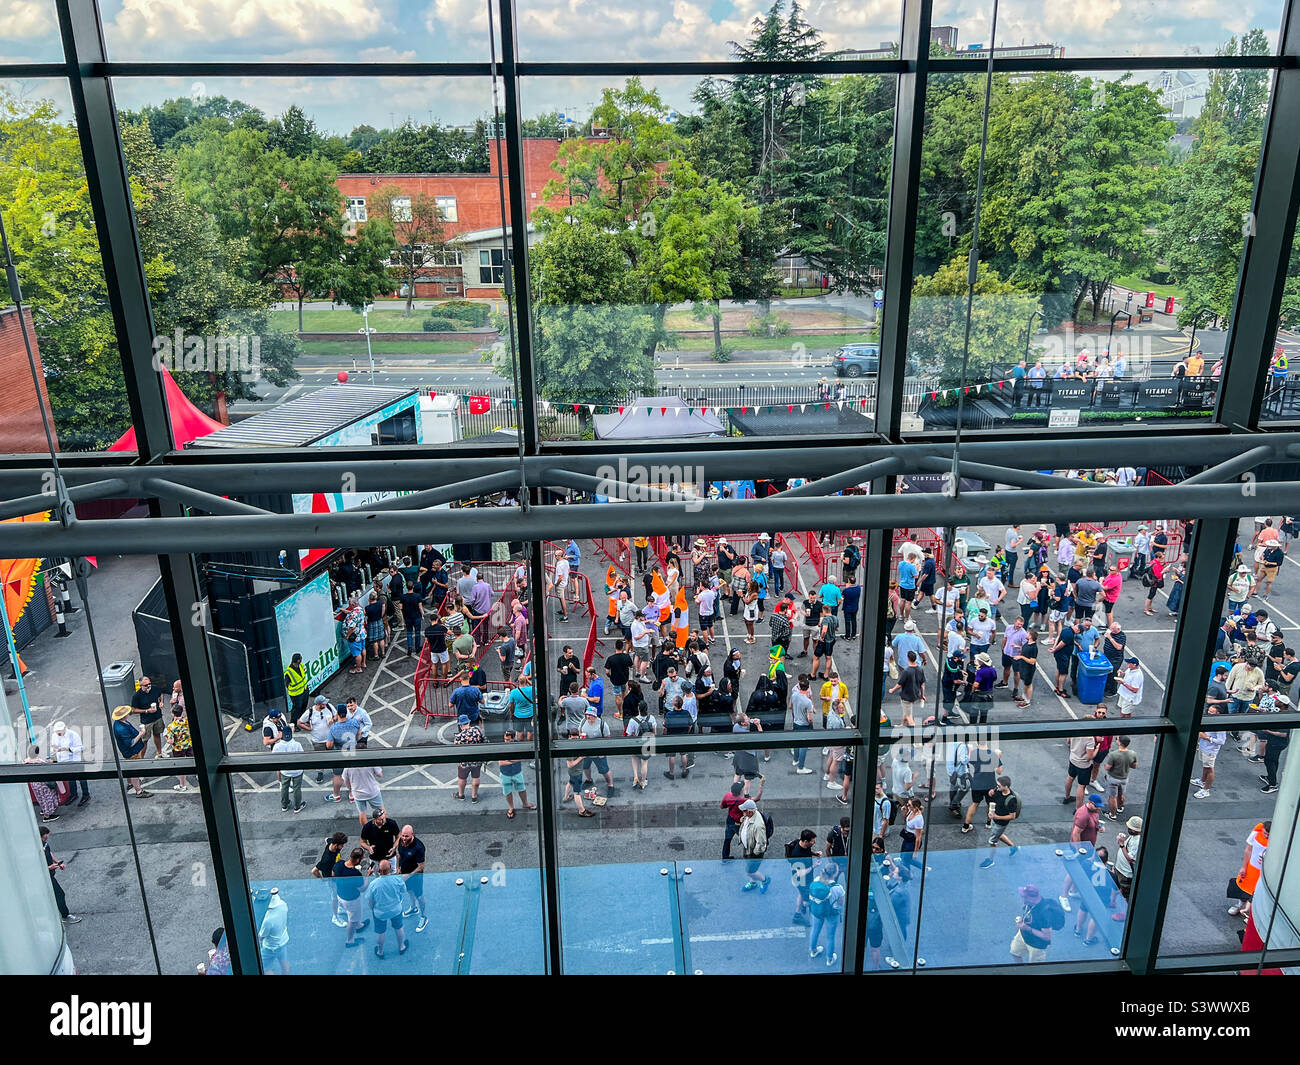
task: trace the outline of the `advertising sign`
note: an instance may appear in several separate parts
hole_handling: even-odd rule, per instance
[[[282,669],[288,665],[294,654],[301,654],[309,679],[309,690],[314,690],[337,671],[342,660],[342,650],[338,624],[335,620],[328,573],[322,573],[274,606]]]

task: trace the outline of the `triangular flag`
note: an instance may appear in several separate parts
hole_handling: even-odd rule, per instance
[[[806,413],[806,404],[800,404],[801,413]]]
[[[622,406],[618,407],[618,411],[620,415],[624,413],[624,408],[625,407]]]
[[[865,408],[866,404],[866,400],[865,398],[860,401],[860,405]]]
[[[793,409],[793,405],[792,404],[787,406],[787,408],[788,412],[792,413]]]
[[[661,415],[662,416],[666,415],[667,408],[665,407],[660,407]]]
[[[824,408],[825,410],[829,410],[831,405],[829,402],[826,402]]]
[[[998,384],[999,389],[1003,389],[1005,384],[1005,381],[999,381]]]
[[[573,407],[573,412],[578,413],[580,409],[580,404],[574,402]]]
[[[844,405],[844,400],[843,402],[842,400],[837,402],[837,409],[842,410]]]

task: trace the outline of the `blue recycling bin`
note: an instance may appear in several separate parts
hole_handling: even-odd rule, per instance
[[[1112,670],[1111,663],[1103,656],[1092,657],[1079,652],[1076,685],[1077,698],[1084,703],[1099,703],[1104,700],[1106,684]]]

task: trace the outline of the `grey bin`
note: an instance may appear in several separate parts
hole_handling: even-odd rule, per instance
[[[1112,539],[1107,541],[1106,565],[1112,570],[1128,571],[1132,565],[1135,555],[1135,548],[1132,542]]]
[[[123,705],[129,705],[136,690],[134,670],[135,662],[113,662],[104,667],[101,677],[110,709]]]

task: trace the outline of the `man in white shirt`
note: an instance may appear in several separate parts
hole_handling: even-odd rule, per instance
[[[306,808],[302,800],[301,780],[303,773],[303,769],[283,769],[277,773],[280,783],[281,806],[283,812],[289,812],[291,795],[293,799],[293,813],[300,813]],[[284,732],[283,737],[272,746],[272,753],[289,755],[303,753],[303,748],[300,742],[294,737],[292,732]]]
[[[311,740],[314,750],[323,751],[327,749],[326,744],[329,739],[330,728],[335,719],[335,709],[325,696],[319,694],[296,722],[298,729],[311,732]],[[323,783],[323,770],[316,773],[316,783]]]
[[[562,552],[557,551],[552,581],[547,590],[548,595],[556,595],[559,599],[559,620],[567,621],[567,609],[565,601],[570,573],[570,563]]]
[[[371,717],[365,709],[359,706],[355,697],[350,696],[347,700],[348,715],[359,723],[360,727],[356,740],[357,747],[363,749],[367,747],[373,725]]]
[[[50,747],[56,763],[67,763],[80,762],[84,760],[83,742],[78,732],[67,727],[66,723],[60,720],[52,723]],[[69,788],[74,791],[79,781],[81,796],[78,806],[84,806],[90,801],[88,784],[84,777],[69,782]]]
[[[1006,597],[1006,588],[999,578],[991,574],[987,574],[978,581],[978,586],[989,603],[993,618],[1000,618],[999,603]]]
[[[1118,706],[1122,717],[1130,717],[1134,709],[1141,703],[1144,684],[1144,677],[1137,658],[1130,656],[1125,660],[1125,668],[1118,679]]]

